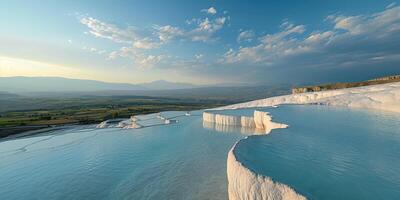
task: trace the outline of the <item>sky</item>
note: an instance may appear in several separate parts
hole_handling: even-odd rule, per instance
[[[355,81],[393,74],[400,74],[400,2],[391,0],[326,0],[322,1],[304,0],[259,1],[219,0],[196,1],[182,0],[157,0],[127,1],[122,0],[106,1],[102,0],[90,1],[15,0],[0,2],[0,76],[55,76],[116,82],[137,83],[164,80],[175,82],[188,82],[196,84],[217,84],[221,83],[244,84],[271,84],[346,81]]]

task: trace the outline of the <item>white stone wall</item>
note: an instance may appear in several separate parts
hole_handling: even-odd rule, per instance
[[[236,143],[229,152],[227,162],[228,191],[229,200],[305,200],[306,198],[296,192],[288,186],[277,182],[274,182],[271,178],[257,174],[245,167],[237,160],[234,154],[234,148],[236,147]]]

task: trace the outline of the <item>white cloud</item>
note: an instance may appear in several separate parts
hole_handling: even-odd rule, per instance
[[[165,42],[169,41],[177,37],[183,36],[184,35],[184,31],[177,27],[171,26],[172,25],[168,25],[164,26],[156,26],[152,27],[156,30],[156,34],[157,34],[160,41]]]
[[[204,19],[199,21],[196,28],[192,30],[187,32],[186,35],[188,37],[193,41],[201,41],[206,42],[212,40],[212,36],[219,30],[223,28],[227,19],[226,17],[220,17],[213,20],[208,19],[210,18],[206,18]]]
[[[89,28],[89,33],[95,37],[108,39],[112,41],[117,43],[132,44],[134,48],[143,49],[153,49],[158,48],[162,45],[162,41],[160,41],[138,33],[139,31],[132,27],[120,28],[115,25],[108,23],[103,22],[97,19],[89,17],[85,17],[80,20],[80,22],[85,25]]]
[[[388,48],[392,48],[389,41],[395,40],[400,32],[400,6],[394,6],[377,13],[369,15],[347,16],[328,16],[327,20],[333,22],[333,26],[331,30],[321,31],[314,31],[305,35],[306,29],[304,25],[295,25],[286,21],[281,24],[281,31],[273,34],[268,34],[260,38],[257,44],[236,49],[229,49],[219,61],[223,63],[247,63],[267,65],[276,65],[283,62],[289,62],[290,59],[296,59],[297,63],[301,58],[303,62],[324,63],[324,59],[335,62],[340,60],[344,63],[349,64],[351,60],[357,58],[363,59],[371,57],[380,57],[383,51],[389,51]],[[305,57],[318,54],[314,59],[309,60]],[[351,62],[352,64],[361,62]],[[293,65],[299,65],[294,62]]]
[[[196,23],[198,20],[198,18],[193,18],[191,19],[185,20],[185,23],[189,25]]]
[[[80,16],[80,23],[85,25],[89,30],[84,33],[100,38],[108,39],[116,43],[127,44],[131,45],[129,48],[148,50],[159,48],[166,43],[176,38],[188,39],[192,41],[201,41],[205,42],[213,40],[213,35],[224,26],[228,18],[224,17],[198,19],[194,18],[185,22],[195,26],[191,29],[184,29],[170,25],[158,26],[160,25],[155,25],[149,30],[141,30],[130,26],[122,28],[113,24],[101,21],[92,17],[84,16]],[[212,15],[217,13],[216,9],[213,6],[208,9],[206,9],[207,13],[212,14]]]
[[[396,2],[394,2],[390,4],[385,8],[388,9],[396,6]]]
[[[204,55],[202,54],[195,54],[194,57],[196,57],[194,58],[198,60],[203,58]]]
[[[237,42],[240,42],[238,43],[246,41],[247,42],[251,42],[253,39],[255,35],[253,31],[249,30],[245,30],[247,31],[241,31],[238,36],[237,38]]]
[[[400,17],[400,6],[393,7],[393,6],[388,8],[382,12],[376,13],[372,15],[344,16],[343,15],[339,16],[330,16],[328,17],[334,24],[335,29],[341,29],[347,31],[351,34],[356,35],[374,32],[377,31],[382,33],[382,29],[386,32],[396,31],[400,29],[399,25]]]
[[[140,68],[143,69],[151,67],[163,61],[163,59],[167,58],[167,56],[163,55],[149,55],[139,51],[137,49],[130,47],[122,47],[120,50],[111,52],[108,57],[110,60],[120,57],[132,59],[135,64]]]
[[[208,14],[213,15],[217,14],[217,10],[213,7],[211,7],[207,9],[202,9],[201,12],[204,12]]]
[[[161,62],[162,59],[166,57],[162,55],[147,55],[149,56],[139,57],[137,60],[138,63],[139,61],[140,66],[149,67],[153,66],[158,63]]]
[[[80,22],[85,25],[89,28],[89,33],[96,37],[108,39],[118,43],[130,43],[138,38],[137,34],[134,32],[132,28],[122,29],[112,24],[106,23],[94,18],[90,17],[85,17],[80,20]]]
[[[161,43],[152,41],[151,39],[147,38],[142,38],[144,39],[137,40],[133,42],[133,47],[140,49],[155,49],[160,47]]]
[[[284,20],[282,24],[281,23],[280,28],[285,29],[289,29],[293,27],[295,25],[287,20]]]
[[[219,17],[212,19],[207,17],[203,19],[199,19],[195,18],[185,22],[195,26],[191,29],[184,29],[176,27],[170,25],[160,26],[153,26],[156,35],[158,35],[159,40],[163,42],[167,42],[173,39],[178,38],[186,38],[192,41],[201,41],[205,42],[213,40],[213,35],[218,31],[223,28],[227,20],[227,17]]]
[[[226,19],[225,17],[219,17],[221,18],[217,18],[213,21],[212,21],[207,18],[206,18],[198,24],[198,28],[194,30],[210,32],[214,32],[221,29],[225,23]]]
[[[305,31],[305,27],[302,25],[288,25],[280,26],[283,27],[283,31],[273,34],[269,34],[261,37],[259,43],[253,46],[246,47],[242,47],[237,50],[230,49],[223,57],[225,58],[221,60],[229,63],[246,62],[268,64],[271,64],[280,57],[286,55],[292,55],[309,50],[307,47],[301,44],[296,40],[292,37],[289,36],[301,34]]]
[[[161,55],[152,55],[146,52],[148,50],[160,48],[167,40],[172,38],[163,33],[174,33],[171,31],[176,30],[171,27],[162,27],[159,29],[161,34],[158,39],[150,34],[145,35],[138,32],[142,32],[141,31],[132,27],[121,28],[113,24],[108,23],[89,17],[85,17],[80,20],[80,22],[85,25],[89,28],[89,34],[99,38],[103,38],[108,39],[116,43],[126,44],[118,50],[112,52],[108,54],[108,59],[115,59],[120,57],[132,59],[135,64],[140,68],[146,68],[154,65],[162,61],[165,56]],[[108,53],[104,50],[100,50],[93,48],[84,47],[83,49],[93,53],[99,54],[103,54]]]
[[[292,24],[288,24],[280,27],[284,27],[284,30],[280,32],[273,34],[269,34],[262,37],[262,42],[266,44],[273,43],[277,43],[284,39],[285,38],[293,34],[301,34],[305,32],[305,26],[303,25],[298,25],[296,26]]]
[[[93,53],[100,54],[98,55],[102,55],[106,53],[108,52],[105,50],[100,50],[93,47],[89,47],[83,46],[82,49],[83,50]]]
[[[331,37],[335,36],[333,31],[327,31],[325,32],[318,32],[310,34],[305,41],[307,43],[316,43],[320,42],[329,41]]]
[[[147,68],[167,61],[170,56],[162,55],[154,55],[148,51],[158,48],[176,38],[188,39],[192,41],[202,41],[204,42],[212,40],[213,35],[225,25],[227,18],[223,17],[198,19],[192,19],[191,22],[195,26],[191,29],[186,30],[181,28],[169,25],[161,26],[155,25],[149,30],[140,30],[130,26],[123,28],[117,26],[113,24],[107,23],[91,17],[84,16],[80,19],[80,23],[84,24],[89,30],[86,32],[94,37],[107,39],[119,44],[123,44],[123,46],[118,50],[109,53],[107,59],[127,58],[132,60],[135,65],[139,68]],[[100,50],[93,48],[83,47],[84,50],[101,55],[107,53],[105,50]],[[200,60],[204,56],[201,54],[196,54],[195,56],[196,60]],[[212,13],[217,10],[210,9],[211,14]],[[195,63],[186,61],[185,61],[185,63]]]

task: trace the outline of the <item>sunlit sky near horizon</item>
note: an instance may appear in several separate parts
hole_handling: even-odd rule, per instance
[[[268,0],[264,1],[215,0],[201,1],[176,0],[108,1],[86,1],[15,0],[0,2],[0,76],[57,76],[115,82],[140,83],[163,79],[175,82],[188,82],[198,84],[223,83],[280,83],[346,81],[353,81],[393,74],[400,74],[400,1],[386,0],[377,0],[277,1]]]

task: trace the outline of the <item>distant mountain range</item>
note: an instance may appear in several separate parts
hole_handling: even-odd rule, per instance
[[[170,82],[163,80],[159,80],[147,83],[136,84],[122,83],[112,83],[92,80],[74,79],[58,77],[27,77],[17,76],[15,77],[0,77],[0,91],[7,92],[17,93],[24,92],[79,92],[111,90],[166,90],[187,89],[200,87],[200,86],[188,83],[184,83]]]
[[[137,84],[137,86],[139,86],[148,90],[164,90],[181,89],[188,89],[202,87],[202,86],[192,84],[188,83],[171,82],[163,80],[159,80],[155,81],[147,83]]]

